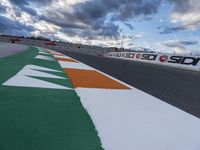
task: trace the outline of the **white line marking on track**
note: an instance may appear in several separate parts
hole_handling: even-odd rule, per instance
[[[72,62],[58,61],[62,68],[68,68],[75,69],[90,70],[95,70],[95,69],[87,65],[82,63]]]
[[[32,77],[39,77],[50,78],[66,80],[66,78],[55,75],[48,73],[42,72],[42,71],[46,71],[58,72],[57,70],[49,69],[47,68],[34,65],[27,65],[14,76],[2,84],[5,86],[10,86],[27,87],[32,87],[43,88],[60,89],[70,89],[70,90],[72,89],[64,86],[49,82],[45,81],[44,81],[41,79],[36,79]],[[41,71],[40,71],[38,70],[43,70]]]
[[[113,90],[101,89],[81,88],[77,88],[76,91],[79,96],[84,107],[87,110],[93,121],[97,130],[103,145],[104,149],[109,150],[162,150],[166,149],[173,150],[198,150],[200,147],[200,119],[197,118],[183,111],[137,89],[131,90]]]
[[[51,61],[55,61],[55,59],[51,57],[42,55],[38,55],[34,58],[37,59],[39,59]]]
[[[64,56],[54,55],[55,58],[65,58],[72,59],[72,58],[68,56]]]

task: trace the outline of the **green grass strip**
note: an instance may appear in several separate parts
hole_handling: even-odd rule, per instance
[[[0,59],[0,68],[1,72],[0,77],[0,144],[0,150],[72,150],[100,150],[102,149],[100,140],[98,136],[92,121],[88,114],[82,106],[79,98],[74,90],[62,90],[38,88],[15,87],[7,86],[2,86],[2,83],[12,77],[26,65],[31,64],[58,70],[62,71],[62,69],[56,61],[47,61],[33,58],[39,53],[35,47],[15,55]],[[39,79],[70,87],[71,84],[68,80],[60,79],[40,78],[36,77]],[[66,77],[62,72],[60,73],[55,73],[55,75]]]

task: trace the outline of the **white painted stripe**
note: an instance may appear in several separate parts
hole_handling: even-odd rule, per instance
[[[200,119],[197,118],[179,109],[143,92],[131,86],[132,90],[113,90],[97,89],[81,88],[77,88],[76,91],[80,97],[83,105],[90,115],[93,121],[101,139],[104,148],[108,150],[134,150],[132,149],[141,150],[147,150],[145,149],[154,150],[166,149],[175,150],[198,150],[200,147]],[[70,67],[68,63],[68,67],[73,69],[73,65]],[[101,71],[95,69],[91,67],[93,69],[99,72]],[[110,78],[120,81],[112,77]],[[109,76],[109,75],[103,73],[104,75]],[[83,62],[79,64],[84,65]],[[123,83],[122,81],[119,82]]]
[[[2,84],[5,86],[10,86],[25,87],[29,87],[42,88],[57,89],[67,89],[71,90],[71,88],[70,88],[56,84],[41,80],[26,76],[22,76],[16,75],[18,76],[15,76],[4,83]]]
[[[103,146],[106,150],[162,150],[166,149],[173,150],[198,150],[200,147],[200,119],[199,119],[164,102],[137,89],[131,90],[109,90],[99,89],[78,88],[76,91],[80,97],[83,105],[90,115],[94,123],[102,142]]]
[[[37,59],[39,59],[51,61],[55,61],[55,59],[51,57],[42,55],[38,55],[34,58]]]
[[[45,53],[47,52],[43,50],[39,50],[39,52],[45,52]]]
[[[63,53],[55,52],[49,52],[54,55],[59,55]]]
[[[66,79],[66,78],[55,75],[48,73],[35,70],[33,70],[30,68],[26,66],[27,67],[24,67],[21,71],[16,74],[19,75],[24,75],[29,76],[42,77],[49,78],[62,79]]]
[[[77,68],[74,68],[75,69],[91,70],[94,70],[112,79],[130,88],[130,89],[134,89],[135,88],[131,86],[122,81],[119,80],[107,74],[105,74],[105,73],[98,70],[83,63],[71,57],[64,55],[66,56],[55,56],[58,58],[69,58],[74,60],[80,63],[79,64],[79,65],[72,62],[68,62],[68,65],[66,62],[65,64],[60,61],[59,62],[63,69],[64,68],[71,68],[75,67]],[[81,66],[88,66],[86,67],[80,67]],[[68,67],[64,67],[65,65]],[[78,67],[76,66],[80,66]]]
[[[83,70],[94,70],[130,88],[130,89],[135,89],[133,86],[129,85],[128,84],[122,81],[119,80],[105,73],[100,71],[100,70],[98,70],[90,66],[88,66],[87,64],[85,64],[73,58],[69,57],[65,55],[65,56],[61,56],[60,58],[65,58],[66,57],[66,58],[69,58],[72,59],[76,61],[79,62],[79,66],[87,66],[87,67],[78,67],[78,68],[74,68],[74,69],[81,69],[82,68]],[[68,67],[68,68],[72,68],[73,69],[74,65],[70,65],[73,64],[73,62],[71,62],[71,64],[69,64],[70,62],[66,65],[67,67],[64,67],[65,65],[64,63],[61,64],[62,61],[59,61],[60,65],[63,66],[62,68],[67,68]],[[78,64],[77,65],[74,63],[76,66],[75,67],[77,67],[78,66]],[[55,57],[55,56],[54,56]],[[88,68],[89,67],[89,68]]]
[[[58,61],[62,68],[68,68],[75,69],[90,70],[95,70],[95,69],[89,66],[82,63],[72,62]]]
[[[45,81],[44,81],[41,79],[36,79],[32,77],[36,77],[52,78],[59,79],[66,79],[66,78],[55,75],[52,74],[39,71],[38,70],[41,70],[57,72],[58,71],[46,68],[33,65],[27,65],[14,76],[8,80],[4,83],[2,84],[5,86],[10,86],[27,87],[32,87],[43,88],[60,89],[70,89],[70,90],[72,89],[61,85],[60,85]],[[38,69],[37,70],[33,70],[36,69]]]
[[[64,56],[54,55],[55,58],[65,58],[72,59],[72,58],[68,56]]]
[[[61,72],[63,71],[53,70],[55,69],[50,69],[48,68],[35,65],[27,65],[24,67],[36,70],[46,71],[57,72]]]
[[[42,51],[46,51],[45,48],[40,47],[36,47],[37,49]]]
[[[39,51],[39,54],[51,55],[49,53],[45,52],[43,52]]]

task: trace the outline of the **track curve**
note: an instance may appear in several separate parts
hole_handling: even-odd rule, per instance
[[[200,72],[189,71],[170,67],[157,65],[138,62],[116,59],[100,57],[77,53],[60,50],[63,53],[78,60],[112,76],[147,93],[156,97],[164,101],[197,117],[200,118]]]

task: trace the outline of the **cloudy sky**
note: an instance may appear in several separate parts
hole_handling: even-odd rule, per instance
[[[149,48],[156,51],[161,51],[171,53],[200,53],[200,5],[199,0],[33,0],[0,0],[0,34],[5,34],[31,36],[31,35],[47,37],[53,39],[59,39],[70,42],[106,46],[120,47],[121,39],[123,38],[125,48]]]

